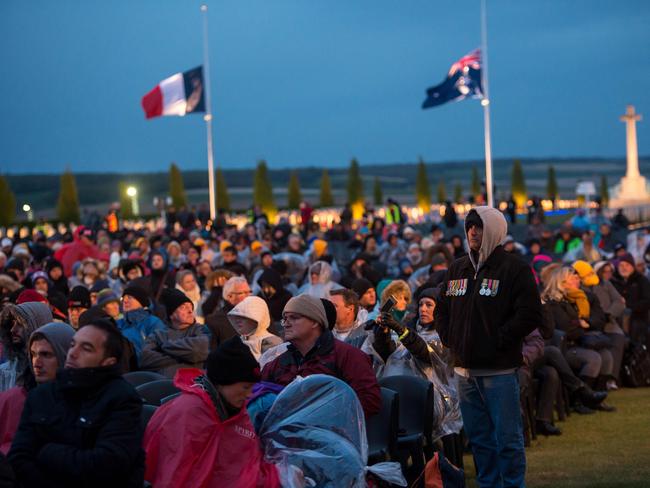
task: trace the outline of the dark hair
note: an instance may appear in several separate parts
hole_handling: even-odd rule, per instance
[[[106,336],[104,343],[105,358],[114,357],[119,364],[122,359],[124,352],[123,338],[122,334],[119,330],[110,320],[103,319],[99,319],[83,326],[85,327],[92,326],[104,332]]]
[[[232,246],[228,246],[224,249],[223,253],[227,253],[225,252],[231,253],[237,255],[238,253],[238,252],[235,246],[230,245]]]
[[[352,305],[354,308],[354,315],[356,319],[358,313],[359,307],[359,299],[356,293],[352,290],[345,288],[340,289],[330,290],[330,295],[333,296],[337,295],[342,297],[344,302],[346,306]]]

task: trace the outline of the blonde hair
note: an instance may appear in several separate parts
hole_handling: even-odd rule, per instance
[[[381,304],[385,303],[389,296],[396,296],[403,295],[407,301],[407,305],[411,302],[412,298],[411,291],[407,283],[403,280],[395,280],[386,286],[381,295]]]
[[[570,274],[575,273],[574,269],[564,266],[560,266],[551,273],[542,294],[542,298],[544,302],[551,301],[560,301],[564,300],[566,296],[564,284],[563,284]]]

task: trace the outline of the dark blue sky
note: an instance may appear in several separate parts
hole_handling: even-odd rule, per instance
[[[342,166],[354,155],[362,164],[413,161],[421,154],[428,162],[483,158],[483,120],[479,101],[466,101],[421,111],[425,88],[442,81],[451,63],[480,44],[480,0],[461,2],[446,0],[225,0],[209,2],[210,37],[215,157],[226,168],[253,166],[258,158],[266,158],[271,167],[310,165]],[[67,164],[75,171],[123,171],[164,170],[174,160],[183,168],[205,168],[205,131],[200,115],[144,120],[139,98],[166,76],[202,64],[200,2],[147,0],[1,0],[0,5],[0,94],[0,173],[35,171],[60,172]],[[563,0],[530,1],[490,0],[488,8],[489,58],[494,157],[625,156],[624,125],[617,120],[630,102],[647,118],[638,125],[639,153],[650,154],[650,1]]]

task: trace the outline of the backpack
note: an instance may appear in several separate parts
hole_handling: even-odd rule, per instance
[[[425,488],[465,488],[464,470],[458,468],[449,462],[441,452],[436,452],[433,458],[427,462],[424,472],[424,484]]]
[[[650,354],[645,345],[637,343],[631,343],[626,352],[623,361],[621,376],[623,384],[628,387],[639,387],[650,386]]]

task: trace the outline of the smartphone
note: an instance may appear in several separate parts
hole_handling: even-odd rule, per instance
[[[396,303],[396,299],[391,295],[387,299],[380,309],[380,314],[389,313],[391,312]]]

